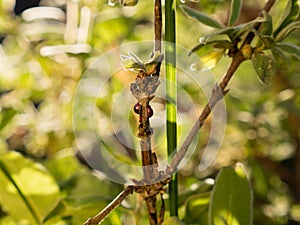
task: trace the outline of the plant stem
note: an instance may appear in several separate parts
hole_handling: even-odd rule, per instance
[[[161,4],[161,0],[155,0],[154,13],[154,19],[155,19],[154,23],[154,27],[155,43],[155,51],[157,51],[161,52],[161,48],[162,32],[162,12],[161,8],[162,8]]]
[[[210,114],[215,104],[221,99],[213,93],[210,100],[206,105],[198,119],[195,123],[184,142],[178,151],[174,156],[172,161],[167,168],[166,173],[166,178],[176,172],[176,168],[184,157],[193,139],[197,133],[204,123],[206,119]],[[240,50],[233,56],[231,64],[223,78],[221,82],[219,83],[217,92],[222,91],[224,95],[229,91],[225,90],[229,82],[240,65],[245,60]],[[269,12],[273,5],[275,4],[276,0],[269,0],[264,7],[258,16],[262,15],[263,11]],[[249,44],[251,43],[254,37],[253,33],[249,32],[244,41],[242,45]],[[260,24],[256,24],[254,29],[259,29]]]
[[[176,68],[176,43],[175,10],[175,5],[176,1],[172,0],[166,0],[165,5],[165,32],[166,48],[165,52],[166,62],[166,89],[167,101],[166,105],[167,123],[167,143],[168,155],[172,154],[176,151],[177,145],[177,133],[176,112],[177,94],[177,90],[176,83],[177,85]],[[178,216],[178,179],[177,174],[174,174],[171,182],[169,186],[170,216]]]
[[[100,212],[96,215],[93,217],[88,219],[84,224],[85,225],[98,225],[109,213],[119,205],[120,205],[123,200],[130,194],[133,192],[134,188],[133,186],[127,186],[115,199]]]

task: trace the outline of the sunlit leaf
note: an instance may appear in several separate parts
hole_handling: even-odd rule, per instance
[[[88,218],[96,214],[101,209],[105,207],[110,201],[106,198],[97,196],[93,196],[85,197],[78,196],[76,197],[68,197],[60,200],[57,204],[47,216],[44,220],[43,223],[47,225],[53,224],[58,221],[62,218],[69,218],[70,224],[82,224]]]
[[[233,26],[236,21],[238,18],[239,17],[243,2],[242,0],[232,0],[231,3],[231,8],[228,24],[229,26]]]
[[[282,41],[283,40],[289,36],[291,32],[292,32],[296,29],[299,29],[300,27],[300,21],[295,21],[297,22],[293,22],[288,25],[281,30],[275,38],[275,41],[278,42]]]
[[[0,131],[4,128],[5,128],[7,124],[9,124],[13,117],[16,115],[17,111],[12,108],[3,108],[1,109],[2,119],[0,116]]]
[[[34,163],[15,152],[9,152],[0,156],[0,165],[1,169],[0,176],[0,196],[6,196],[1,198],[1,202],[11,217],[20,220],[26,221],[30,224],[40,224],[42,220],[56,203],[60,196],[59,192],[59,188],[55,181],[52,177],[40,164]]]
[[[185,223],[189,224],[193,224],[195,223],[203,225],[207,225],[208,223],[208,211],[210,199],[210,192],[206,192],[192,196],[187,199],[186,200],[185,217],[184,219]]]
[[[162,224],[163,225],[184,225],[184,224],[177,216],[173,216],[173,217],[166,218]]]
[[[151,59],[147,62],[145,62],[145,64],[146,70],[148,74],[153,74],[156,68],[158,63],[163,61],[163,56],[160,52],[156,51],[158,52],[155,52]]]
[[[191,65],[191,70],[195,71],[198,70],[204,71],[212,69],[218,62],[222,57],[224,52],[225,51],[213,51],[199,58],[202,59],[198,62]]]
[[[245,171],[241,164],[237,164],[235,168],[228,167],[221,170],[217,177],[215,185],[211,196],[211,200],[209,208],[209,225],[252,225],[252,208],[253,200],[251,187]]]
[[[214,28],[221,29],[225,28],[225,26],[216,20],[207,15],[196,10],[192,8],[185,5],[180,5],[180,7],[186,15],[191,17],[206,25]]]
[[[234,46],[230,41],[224,40],[211,40],[213,41],[208,41],[200,43],[191,49],[190,54],[189,52],[189,56],[191,53],[196,51],[207,45],[211,45],[215,48],[226,49],[230,49]]]
[[[298,0],[289,0],[285,9],[282,16],[281,21],[279,26],[274,33],[274,36],[277,36],[278,33],[292,22],[296,20],[298,18],[299,14],[299,4]]]
[[[258,53],[254,53],[252,57],[252,63],[253,67],[257,74],[259,78],[264,84],[268,85],[271,83],[273,75],[275,74],[275,63],[273,57],[262,52]]]
[[[144,64],[139,60],[135,54],[131,53],[127,54],[129,55],[120,55],[121,63],[122,65],[124,70],[129,70],[135,72],[140,72],[138,71],[142,70],[146,72],[146,70],[147,70]]]
[[[283,51],[296,57],[300,59],[300,47],[296,45],[289,43],[277,43],[276,46],[277,47],[281,49]]]

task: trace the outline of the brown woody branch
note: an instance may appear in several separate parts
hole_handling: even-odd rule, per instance
[[[109,213],[119,205],[120,205],[123,200],[130,194],[135,190],[134,186],[127,186],[110,204],[106,206],[103,210],[93,217],[88,219],[84,224],[85,225],[98,225]]]
[[[161,0],[155,0],[154,13],[154,19],[155,19],[154,23],[155,47],[155,51],[157,51],[161,52],[161,48],[162,32],[162,9]]]
[[[181,161],[184,157],[193,139],[197,133],[204,123],[206,119],[210,114],[212,109],[223,96],[229,92],[226,89],[227,85],[242,62],[246,60],[243,55],[241,51],[242,46],[239,51],[232,57],[232,62],[221,82],[213,89],[212,95],[198,119],[192,128],[184,142],[178,151],[175,155],[171,163],[168,165],[165,176],[164,178],[170,176],[175,173],[177,168]],[[265,5],[262,10],[258,16],[262,15],[264,11],[269,12],[276,0],[269,0]],[[249,32],[244,41],[242,45],[243,46],[252,42],[254,35],[252,32]],[[254,28],[259,30],[260,23],[257,23]]]

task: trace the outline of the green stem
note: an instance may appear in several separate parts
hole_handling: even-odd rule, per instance
[[[176,83],[177,85],[176,66],[176,38],[175,15],[175,7],[176,1],[172,0],[166,0],[165,5],[165,33],[166,47],[165,51],[166,63],[166,87],[167,101],[166,105],[167,123],[167,143],[168,155],[173,154],[177,147],[177,133],[176,112],[177,94],[177,90]],[[178,216],[178,179],[177,174],[174,174],[171,183],[169,184],[169,188],[170,216]]]

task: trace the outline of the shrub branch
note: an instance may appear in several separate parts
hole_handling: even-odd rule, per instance
[[[159,215],[159,222],[157,217],[156,200],[156,196],[164,191],[164,185],[168,184],[171,180],[172,175],[176,173],[176,169],[185,155],[193,139],[208,117],[216,104],[228,93],[227,87],[234,74],[243,61],[246,61],[241,49],[232,56],[232,61],[227,71],[219,84],[215,85],[212,91],[212,94],[209,100],[198,119],[195,123],[184,142],[173,158],[172,162],[167,166],[166,170],[159,173],[156,170],[155,164],[157,164],[155,155],[151,150],[151,139],[150,137],[151,131],[148,118],[145,112],[150,101],[153,97],[148,94],[149,98],[144,98],[138,99],[142,106],[142,117],[139,128],[139,136],[141,139],[141,144],[144,178],[139,181],[132,179],[135,184],[126,187],[111,203],[95,216],[87,220],[83,225],[97,225],[130,194],[134,192],[138,193],[145,199],[148,210],[150,225],[156,225],[161,223],[163,219]],[[161,12],[161,4],[159,0],[155,0],[155,50],[161,50],[161,45],[159,39],[161,39],[161,15],[156,14]],[[150,85],[159,85],[158,77],[160,68],[160,62],[157,66],[155,75],[147,78],[155,79],[150,82]],[[262,15],[263,11],[269,12],[276,0],[268,0],[259,15]],[[243,46],[251,43],[254,37],[253,33],[249,32],[242,45]],[[261,24],[256,24],[253,28],[258,29]],[[135,83],[141,79],[145,79],[146,77],[141,77],[136,79]],[[164,208],[160,210],[163,212]]]

